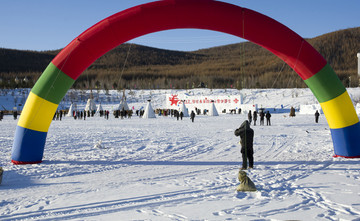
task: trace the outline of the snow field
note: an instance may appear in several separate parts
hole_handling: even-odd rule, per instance
[[[251,126],[254,130],[255,169],[246,171],[259,190],[255,193],[238,193],[234,190],[238,184],[237,175],[241,162],[239,138],[234,136],[234,131],[246,119],[245,115],[221,114],[217,117],[197,116],[193,124],[188,117],[180,121],[170,117],[158,117],[154,119],[141,119],[135,116],[131,119],[115,119],[111,114],[109,120],[97,117],[80,120],[66,118],[61,121],[53,121],[49,131],[42,164],[17,166],[10,163],[12,143],[17,122],[7,115],[0,123],[0,164],[5,170],[2,184],[0,186],[0,220],[265,220],[359,220],[360,215],[359,192],[360,169],[358,159],[332,158],[333,150],[330,132],[325,117],[321,114],[319,124],[314,124],[314,116],[297,114],[295,118],[288,118],[288,112],[291,106],[297,108],[303,104],[315,104],[316,100],[309,89],[247,89],[239,91],[232,89],[193,89],[191,95],[235,95],[241,92],[244,104],[257,104],[272,111],[272,126]],[[137,109],[145,106],[147,99],[151,99],[153,109],[162,108],[165,101],[165,94],[182,93],[186,91],[159,90],[126,91],[129,107]],[[1,93],[0,103],[8,109],[12,109],[15,101],[25,100],[24,92],[14,92]],[[111,90],[109,94],[97,93],[95,97],[103,101],[103,108],[111,110],[120,99],[119,93]],[[355,104],[359,99],[360,89],[351,87],[348,91]],[[79,108],[85,106],[87,98],[82,95],[84,99],[77,104]],[[65,107],[71,104],[66,98],[59,106]],[[94,147],[101,141],[101,148]]]
[[[272,115],[272,126],[252,126],[255,132],[254,144],[255,156],[255,168],[247,172],[259,190],[252,193],[238,193],[234,190],[238,184],[237,175],[241,162],[239,138],[234,136],[234,131],[245,119],[245,115],[221,115],[217,117],[197,116],[193,124],[187,117],[180,121],[170,117],[158,117],[154,119],[141,119],[135,116],[131,119],[116,119],[111,116],[109,120],[97,117],[80,120],[66,118],[61,121],[53,121],[49,129],[43,164],[15,166],[10,163],[11,146],[17,121],[8,116],[0,123],[0,136],[2,141],[0,145],[0,162],[5,171],[0,191],[0,220],[160,220],[284,220],[289,219],[312,220],[354,220],[360,217],[359,190],[360,171],[358,159],[332,158],[333,152],[330,133],[325,118],[321,115],[319,124],[314,124],[314,117],[310,115],[299,115],[290,119],[286,113]],[[102,148],[93,147],[101,140]]]

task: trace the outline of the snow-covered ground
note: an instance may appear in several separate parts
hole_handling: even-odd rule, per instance
[[[296,109],[302,104],[315,104],[315,99],[309,89],[296,89],[230,90],[218,90],[198,89],[191,92],[195,94],[242,94],[244,103],[253,104],[270,109],[277,109],[272,115],[272,126],[252,126],[255,132],[254,145],[255,168],[246,172],[257,187],[257,192],[236,192],[236,187],[239,183],[237,176],[241,163],[239,138],[234,136],[234,131],[246,119],[245,115],[221,114],[217,117],[198,115],[193,124],[189,118],[177,121],[174,117],[158,117],[154,119],[142,119],[135,116],[131,119],[116,119],[111,115],[109,120],[98,117],[76,120],[68,117],[60,121],[53,121],[50,127],[44,154],[44,162],[36,165],[13,165],[10,161],[11,149],[17,121],[7,115],[0,123],[0,164],[5,170],[0,188],[0,220],[360,220],[360,159],[333,158],[333,148],[329,129],[325,117],[321,115],[319,124],[315,124],[313,115],[301,115],[297,113],[296,117],[290,118],[286,112],[293,105]],[[161,108],[167,91],[161,90],[139,91],[127,92],[128,105],[137,109],[146,104],[146,99],[152,98],[153,108]],[[119,101],[119,93],[112,90],[102,102],[105,108],[114,107]],[[3,106],[11,109],[18,92],[2,94],[0,101]],[[356,89],[348,89],[355,103],[360,90]],[[77,102],[81,105],[87,103],[85,99]],[[60,105],[67,106],[69,101],[65,101]],[[94,146],[101,141],[101,148]]]

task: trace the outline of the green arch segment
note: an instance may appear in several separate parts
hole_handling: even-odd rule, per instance
[[[66,94],[68,90],[73,84],[76,81],[64,73],[59,69],[52,63],[50,63],[36,83],[31,91],[35,94],[44,99],[56,104],[59,104],[62,99]]]
[[[308,86],[311,90],[316,98],[321,103],[331,100],[339,96],[344,93],[346,89],[341,82],[336,74],[330,66],[329,64],[326,64],[318,73],[309,78],[303,81],[308,85]]]

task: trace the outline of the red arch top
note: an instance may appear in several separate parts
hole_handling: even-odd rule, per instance
[[[317,73],[326,65],[325,59],[309,44],[301,37],[287,27],[272,19],[266,16],[251,10],[230,4],[211,0],[163,0],[137,6],[115,14],[101,21],[88,29],[76,38],[57,55],[52,62],[57,67],[73,79],[76,80],[82,72],[98,58],[110,50],[119,45],[134,38],[151,33],[164,30],[186,28],[204,29],[222,32],[230,34],[246,39],[259,45],[267,49],[279,57],[292,67],[300,76],[304,80],[305,80]]]

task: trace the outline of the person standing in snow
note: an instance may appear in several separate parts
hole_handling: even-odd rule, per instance
[[[289,116],[291,117],[295,117],[296,116],[295,113],[295,108],[293,107],[291,107]]]
[[[260,125],[264,125],[264,121],[265,115],[263,110],[260,110],[259,117],[260,115]]]
[[[246,119],[237,130],[236,128],[235,133],[234,131],[235,136],[240,136],[241,149],[242,159],[243,159],[241,171],[247,169],[247,159],[249,162],[249,169],[253,168],[254,161],[253,154],[254,153],[253,148],[253,143],[254,133],[253,129],[250,128],[250,122]]]
[[[267,120],[267,126],[271,125],[270,118],[271,118],[271,114],[269,112],[268,110],[265,116]]]
[[[14,120],[18,120],[17,119],[18,114],[16,110],[13,111],[13,116]]]
[[[254,126],[256,126],[257,116],[257,112],[256,109],[253,113],[253,116]]]
[[[249,110],[248,115],[248,120],[251,125],[252,119],[252,115],[251,110]]]
[[[107,109],[106,114],[106,118],[108,121],[109,117],[109,111]]]
[[[182,119],[184,115],[182,111],[180,113],[180,118],[182,121]]]
[[[320,115],[318,111],[319,110],[316,110],[315,115],[315,122],[318,123],[319,115]]]
[[[0,168],[0,185],[2,182],[3,172],[3,168],[1,166]]]
[[[195,112],[193,110],[190,115],[190,117],[192,121],[193,122],[194,122],[195,114]]]

